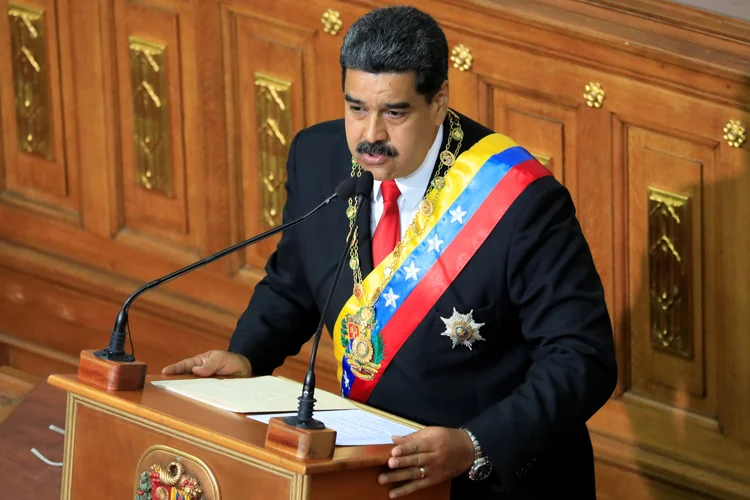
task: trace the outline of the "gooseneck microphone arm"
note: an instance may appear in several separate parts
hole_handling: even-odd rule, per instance
[[[334,278],[321,314],[318,326],[316,330],[311,353],[309,368],[304,381],[301,395],[298,399],[299,403],[297,415],[285,417],[282,421],[291,426],[303,429],[320,430],[326,428],[322,422],[313,418],[315,398],[314,393],[316,381],[314,369],[315,361],[326,314],[340,277],[341,272],[350,250],[355,231],[357,226],[355,225],[348,235],[345,247],[336,269]],[[357,179],[356,192],[356,203],[354,219],[358,217],[361,206],[367,199],[372,192],[373,180],[373,174],[367,171],[363,171],[361,177]]]
[[[348,199],[354,194],[357,182],[357,178],[348,178],[340,183],[333,194],[328,197],[321,203],[309,212],[298,218],[273,228],[265,232],[238,243],[232,246],[144,285],[131,294],[124,303],[116,319],[114,327],[111,333],[109,344],[107,348],[97,351],[93,354],[99,358],[122,362],[134,362],[134,355],[126,353],[124,349],[127,336],[126,328],[128,324],[128,310],[133,301],[140,295],[148,290],[161,285],[187,273],[206,265],[235,251],[267,238],[279,232],[301,223],[335,199]]]

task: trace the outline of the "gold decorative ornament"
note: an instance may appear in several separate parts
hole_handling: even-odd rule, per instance
[[[133,498],[139,500],[221,500],[216,477],[206,464],[196,457],[167,446],[155,445],[146,450],[139,460]]]
[[[462,44],[458,44],[452,49],[451,56],[451,61],[453,62],[453,66],[460,71],[465,71],[469,70],[472,66],[473,57],[469,48]],[[455,140],[461,140],[460,138]]]
[[[267,226],[274,227],[281,224],[283,207],[286,200],[284,185],[286,181],[286,162],[292,134],[291,82],[255,72],[255,102],[257,130],[257,158],[260,182],[258,183],[261,211],[261,222]]]
[[[48,160],[52,160],[52,116],[48,83],[49,76],[47,64],[47,42],[44,11],[27,6],[23,6],[10,3],[8,8],[12,70],[12,81],[14,85],[18,150],[23,152],[38,155]]]
[[[171,463],[165,468],[157,463],[141,474],[138,491],[136,491],[135,500],[163,500],[178,498],[183,498],[187,500],[204,500],[204,492],[198,480],[193,476],[186,474],[186,468],[180,461]]]
[[[588,106],[598,108],[602,106],[606,94],[598,82],[589,82],[585,87],[584,97],[585,97]]]
[[[691,271],[693,265],[691,261],[692,240],[690,198],[649,186],[648,191],[648,253],[651,345],[655,348],[683,358],[691,358],[693,354],[692,311],[693,292]]]
[[[328,8],[323,14],[321,18],[321,22],[324,27],[324,32],[328,33],[335,36],[338,33],[342,26],[342,22],[340,18],[340,13],[333,9]]]
[[[740,148],[746,141],[746,129],[739,120],[730,120],[723,129],[724,133],[724,138],[731,147]]]
[[[134,37],[129,37],[129,44],[131,67],[131,82],[132,106],[134,125],[135,159],[138,183],[147,190],[158,191],[170,197],[173,189],[168,92],[168,86],[166,70],[166,46],[150,42]]]

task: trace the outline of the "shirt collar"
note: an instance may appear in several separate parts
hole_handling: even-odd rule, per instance
[[[415,208],[420,202],[426,191],[436,162],[438,158],[440,147],[442,143],[444,125],[442,123],[439,128],[433,143],[421,165],[412,173],[405,177],[394,179],[401,193],[401,200],[403,204],[399,203],[403,209]],[[382,181],[375,180],[373,184],[373,201],[382,201],[382,196],[380,188]]]

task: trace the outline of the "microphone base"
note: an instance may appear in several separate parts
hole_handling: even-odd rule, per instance
[[[316,420],[310,421],[319,423],[322,428],[314,429],[297,427],[286,422],[284,418],[274,417],[269,420],[265,444],[266,448],[274,449],[283,453],[292,455],[299,459],[329,459],[333,457],[337,434],[335,430],[327,428],[321,423]]]
[[[131,391],[144,389],[147,364],[140,361],[119,361],[115,359],[106,359],[101,356],[101,351],[87,350],[82,350],[80,356],[77,376],[80,381],[108,391]],[[123,358],[133,358],[126,354]]]

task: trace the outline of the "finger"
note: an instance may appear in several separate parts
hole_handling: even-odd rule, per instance
[[[396,498],[405,496],[435,484],[434,481],[428,478],[413,480],[404,485],[393,489],[389,493],[389,498]]]
[[[391,457],[388,462],[388,466],[392,468],[418,467],[429,463],[432,453],[415,453],[417,454],[406,455],[395,457]]]
[[[173,364],[166,367],[162,370],[162,375],[174,375],[189,374],[194,366],[202,364],[202,359],[199,355],[191,358],[185,359]]]
[[[418,436],[415,434],[406,436],[402,439],[397,439],[393,441],[398,445],[392,449],[392,456],[396,457],[415,454],[424,453],[432,451],[429,439],[426,439],[420,435]]]
[[[383,484],[391,483],[422,479],[422,469],[424,469],[426,474],[426,468],[414,467],[404,469],[400,469],[390,472],[381,473],[378,477],[378,483]]]
[[[207,377],[216,374],[225,365],[209,355],[201,364],[196,366],[192,367],[192,373],[198,376]]]

